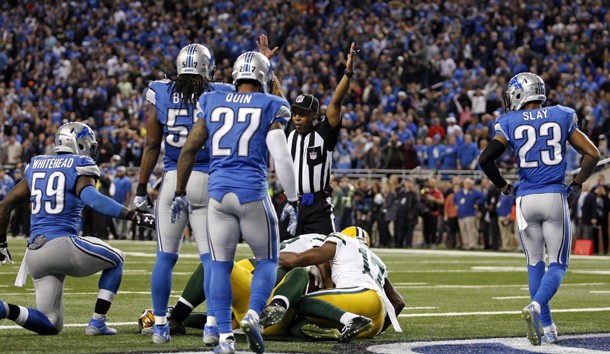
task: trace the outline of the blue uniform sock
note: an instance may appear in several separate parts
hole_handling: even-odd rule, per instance
[[[104,270],[101,275],[98,283],[98,287],[109,291],[115,294],[118,292],[122,280],[123,270],[123,263],[121,263],[116,267]]]
[[[252,278],[250,304],[249,308],[255,311],[259,314],[263,311],[274,287],[276,278],[278,262],[278,258],[273,259],[259,260]]]
[[[567,270],[567,264],[551,263],[548,268],[548,270],[544,276],[536,293],[533,300],[539,303],[542,309],[541,314],[541,322],[544,326],[548,326],[553,323],[550,312],[550,308],[548,304],[557,291],[562,282]]]
[[[154,316],[164,316],[166,315],[169,298],[172,286],[172,271],[178,259],[179,254],[158,251],[156,260],[151,277],[151,288]]]
[[[214,314],[216,318],[217,326],[220,333],[232,333],[232,311],[231,307],[232,301],[232,291],[230,278],[233,266],[233,261],[211,261],[210,264],[211,273],[210,284],[214,284],[213,289],[210,290],[210,295],[206,294],[208,299],[211,303],[214,310]]]
[[[528,265],[528,276],[530,296],[533,301],[539,288],[542,280],[545,274],[545,270],[546,266],[544,261],[540,261],[534,266]],[[541,304],[541,312],[540,314],[541,318],[550,318],[550,308],[548,304],[545,305]]]
[[[204,279],[203,288],[205,296],[209,298],[210,291],[210,287],[209,289],[210,284],[211,274],[211,261],[212,261],[210,252],[204,254],[200,254],[200,258],[204,271]],[[209,300],[206,305],[207,311],[205,315],[213,317],[214,315],[214,311]]]
[[[41,312],[35,309],[31,308],[27,308],[28,313],[26,323],[19,323],[20,321],[16,319],[16,322],[26,329],[30,330],[42,335],[55,335],[60,332],[54,327],[46,316]]]

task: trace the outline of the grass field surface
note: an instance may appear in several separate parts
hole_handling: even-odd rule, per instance
[[[374,249],[390,270],[390,279],[405,299],[406,307],[398,318],[405,333],[396,333],[391,328],[374,339],[343,344],[332,342],[296,342],[289,338],[274,338],[266,340],[268,352],[339,353],[360,353],[370,346],[395,342],[422,342],[479,338],[514,337],[526,343],[524,325],[519,311],[530,302],[524,256],[518,253],[465,252],[459,251]],[[201,331],[189,328],[186,336],[173,336],[171,342],[164,345],[154,345],[149,337],[138,334],[137,320],[143,310],[152,307],[150,292],[150,275],[155,259],[155,242],[111,241],[112,245],[123,250],[126,255],[123,281],[118,295],[108,315],[110,324],[120,332],[115,336],[86,337],[83,331],[92,313],[97,293],[98,276],[83,278],[67,278],[64,295],[65,329],[57,336],[40,336],[16,326],[12,321],[0,320],[0,353],[100,353],[123,352],[198,351],[209,349],[202,346]],[[551,303],[555,321],[562,335],[588,333],[610,333],[610,257],[572,257],[570,266],[562,286]],[[0,299],[28,307],[35,306],[34,288],[30,278],[24,288],[13,286],[25,244],[24,239],[10,239],[10,245],[16,264],[0,266]],[[188,278],[199,262],[195,245],[187,243],[175,268],[173,288],[170,304],[175,304]],[[247,351],[245,336],[237,335],[237,351]],[[240,244],[237,258],[244,258],[250,255],[248,248]]]

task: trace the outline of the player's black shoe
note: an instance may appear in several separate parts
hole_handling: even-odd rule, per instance
[[[373,324],[372,320],[366,317],[360,316],[352,319],[342,330],[341,335],[337,341],[341,343],[346,343],[350,341],[354,338],[359,334],[372,328]]]

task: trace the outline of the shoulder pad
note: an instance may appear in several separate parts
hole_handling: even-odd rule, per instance
[[[337,244],[339,244],[341,243],[345,245],[346,244],[345,237],[344,235],[338,232],[334,232],[330,234],[325,238],[324,243],[329,242]]]
[[[82,175],[91,176],[97,178],[99,178],[101,174],[99,168],[96,163],[91,157],[83,156],[77,156],[76,161],[76,169],[78,176]]]

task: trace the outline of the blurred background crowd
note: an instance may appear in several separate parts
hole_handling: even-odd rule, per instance
[[[36,154],[53,154],[53,133],[62,122],[83,120],[98,133],[100,148],[99,161],[109,180],[108,191],[114,193],[115,170],[133,183],[141,158],[145,134],[145,91],[149,81],[176,75],[175,56],[182,47],[191,42],[203,43],[213,51],[217,66],[216,81],[231,82],[232,61],[244,51],[256,49],[258,34],[266,33],[272,46],[280,47],[272,63],[290,103],[303,91],[319,97],[323,111],[345,67],[345,51],[353,40],[361,50],[349,92],[343,103],[343,128],[334,156],[335,176],[357,169],[410,170],[416,168],[435,170],[477,170],[477,157],[494,135],[494,120],[502,111],[502,92],[509,78],[520,72],[531,71],[540,75],[547,84],[547,105],[561,104],[577,109],[580,127],[599,148],[603,158],[609,157],[610,121],[610,14],[603,0],[555,0],[542,2],[453,0],[349,1],[211,1],[33,1],[9,0],[0,2],[0,163],[6,170],[0,178],[0,197],[6,194],[12,182],[21,179],[24,165]],[[383,181],[357,180],[350,181],[376,197],[375,205],[381,204],[375,188],[382,189]],[[497,161],[503,169],[514,169],[515,157],[510,149]],[[579,155],[572,148],[567,152],[568,170],[579,168]],[[121,188],[118,200],[128,204],[131,196]],[[414,181],[416,191],[426,187],[430,181]],[[486,182],[474,181],[476,190],[487,191]],[[435,183],[451,184],[451,173]],[[402,190],[403,181],[393,183]]]

